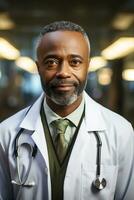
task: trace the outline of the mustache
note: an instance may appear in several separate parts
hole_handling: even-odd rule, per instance
[[[72,80],[58,79],[53,79],[49,84],[50,87],[55,87],[62,84],[65,84],[77,86],[79,83],[76,81]]]

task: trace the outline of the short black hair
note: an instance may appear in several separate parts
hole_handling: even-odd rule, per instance
[[[40,36],[43,36],[47,33],[51,32],[60,31],[60,30],[63,31],[74,31],[79,32],[88,38],[87,34],[83,28],[77,24],[74,23],[69,21],[58,21],[51,23],[45,26],[44,27],[41,31]]]
[[[56,21],[54,22],[49,24],[45,26],[44,27],[41,31],[36,44],[36,54],[38,54],[38,48],[41,41],[45,34],[52,32],[59,31],[75,31],[80,33],[84,36],[87,41],[89,48],[90,50],[90,44],[88,36],[84,29],[79,25],[69,21]]]

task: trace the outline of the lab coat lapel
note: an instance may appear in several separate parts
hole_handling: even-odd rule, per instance
[[[85,120],[86,128],[88,132],[97,131],[102,131],[106,130],[106,124],[104,119],[102,115],[102,110],[103,106],[101,106],[85,93],[84,92],[85,100]]]
[[[41,120],[40,113],[41,104],[44,98],[44,97],[43,93],[36,102],[31,106],[23,120],[21,124],[20,123],[20,127],[25,129],[29,131],[29,133],[33,132],[33,134],[31,136],[33,140],[37,146],[43,157],[45,160],[47,168],[49,165],[48,159],[47,146],[44,134],[44,131]]]

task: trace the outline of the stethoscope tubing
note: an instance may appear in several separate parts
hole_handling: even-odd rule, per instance
[[[101,154],[102,142],[100,137],[97,131],[95,131],[93,132],[96,138],[97,142],[97,162],[96,160],[97,166],[97,173],[96,171],[97,176],[100,176],[101,168]]]

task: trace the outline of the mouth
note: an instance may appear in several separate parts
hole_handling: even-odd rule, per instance
[[[56,91],[67,92],[73,89],[74,87],[74,85],[72,84],[67,84],[63,83],[65,84],[62,83],[57,85],[56,85],[53,87]]]

